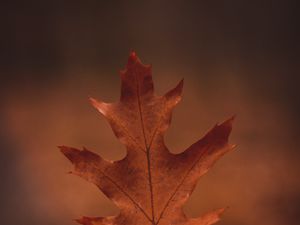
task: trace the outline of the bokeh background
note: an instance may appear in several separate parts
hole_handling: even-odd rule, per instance
[[[117,214],[118,210],[96,187],[75,176],[66,174],[72,167],[57,149],[56,145],[84,146],[108,159],[120,159],[125,155],[125,149],[114,136],[108,124],[88,103],[89,96],[109,101],[118,101],[120,83],[118,71],[125,66],[129,52],[134,49],[144,63],[152,63],[156,92],[162,94],[177,83],[181,78],[185,79],[184,98],[174,112],[172,124],[166,136],[166,142],[172,152],[180,152],[205,134],[216,122],[221,122],[235,113],[237,117],[230,141],[238,145],[237,149],[220,160],[212,170],[202,178],[184,209],[188,216],[195,217],[206,211],[220,207],[230,206],[219,225],[300,225],[299,132],[299,31],[299,11],[293,1],[235,0],[217,1],[52,1],[1,1],[0,14],[1,33],[0,70],[1,80],[0,99],[1,103],[0,120],[0,174],[1,178],[0,195],[0,210],[1,224],[12,225],[71,225],[76,223],[72,219],[82,216],[104,216]]]

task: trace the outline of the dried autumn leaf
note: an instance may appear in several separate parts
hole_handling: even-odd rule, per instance
[[[209,225],[217,222],[224,208],[208,213],[199,218],[188,218],[183,212],[182,207],[193,191],[199,178],[223,155],[235,146],[228,144],[228,137],[231,131],[232,118],[213,128],[201,139],[179,154],[170,153],[164,142],[164,134],[170,124],[172,111],[181,99],[183,80],[177,86],[161,97],[154,94],[153,84],[151,72],[151,66],[142,64],[133,51],[129,57],[126,69],[120,72],[122,82],[120,102],[114,103],[106,103],[90,98],[91,102],[96,109],[106,117],[118,139],[126,146],[127,154],[122,160],[111,162],[86,149],[80,150],[62,145],[60,148],[63,153],[74,165],[75,169],[74,173],[93,183],[110,199],[120,208],[120,214],[116,216],[91,218],[84,217],[76,221],[82,225],[161,225]]]

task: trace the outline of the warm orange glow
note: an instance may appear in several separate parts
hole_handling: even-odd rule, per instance
[[[290,148],[289,135],[290,130],[287,112],[277,106],[275,102],[265,102],[253,93],[248,93],[247,89],[241,81],[234,79],[224,84],[222,80],[209,87],[193,78],[194,74],[185,75],[184,99],[175,110],[171,127],[167,133],[166,143],[178,152],[196,140],[215,124],[217,117],[220,121],[233,114],[238,114],[230,141],[238,144],[237,150],[224,157],[201,181],[185,208],[186,213],[190,216],[196,216],[205,211],[226,205],[230,207],[223,220],[220,224],[231,224],[231,221],[243,221],[243,224],[261,224],[261,218],[272,217],[272,225],[281,223],[276,221],[277,215],[270,211],[268,196],[283,192],[291,195],[296,192],[300,184],[295,173],[299,167],[287,153]],[[28,91],[27,95],[20,96],[14,93],[8,97],[5,107],[5,114],[9,135],[16,146],[17,161],[14,166],[26,192],[26,204],[36,212],[35,217],[54,217],[63,224],[74,224],[69,218],[76,218],[82,215],[94,216],[105,215],[113,215],[117,213],[117,209],[97,188],[75,176],[64,173],[72,168],[65,160],[56,147],[62,143],[80,148],[82,144],[86,147],[97,152],[108,159],[119,159],[123,157],[125,151],[123,147],[115,138],[110,128],[104,119],[89,104],[87,96],[113,96],[117,101],[119,90],[119,83],[108,80],[102,80],[96,76],[85,79],[83,73],[62,81],[47,90],[42,90],[40,94],[34,91]],[[161,68],[154,68],[154,78],[159,94],[173,85],[183,76],[175,71],[165,71]],[[118,78],[115,73],[110,76]],[[219,72],[225,74],[226,70]]]

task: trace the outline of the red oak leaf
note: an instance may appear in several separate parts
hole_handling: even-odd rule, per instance
[[[217,222],[224,208],[210,212],[198,218],[188,218],[183,212],[182,207],[193,191],[199,178],[206,173],[211,166],[223,155],[234,148],[234,145],[228,144],[228,138],[231,131],[233,117],[223,123],[214,127],[201,139],[179,154],[170,153],[164,142],[164,135],[170,123],[173,108],[178,104],[181,99],[183,80],[173,89],[162,96],[155,95],[151,72],[151,66],[142,64],[133,51],[129,57],[126,69],[120,72],[122,82],[120,101],[115,103],[107,103],[91,98],[90,100],[93,105],[109,122],[117,138],[126,146],[127,154],[122,160],[111,162],[86,149],[80,150],[71,147],[61,146],[61,152],[75,165],[74,173],[93,183],[110,199],[120,208],[120,212],[117,216],[92,218],[86,217],[77,220],[80,224],[87,225],[209,225]]]

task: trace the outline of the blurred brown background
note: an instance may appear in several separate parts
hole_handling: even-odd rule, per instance
[[[222,1],[46,1],[1,1],[0,14],[1,33],[0,37],[1,111],[0,141],[1,145],[0,170],[1,177],[0,196],[0,209],[1,224],[12,225],[68,225],[75,224],[72,219],[82,216],[104,216],[117,214],[118,210],[96,187],[77,177],[65,174],[72,167],[55,146],[63,144],[78,147],[84,146],[109,159],[120,159],[124,154],[124,148],[114,136],[108,124],[88,103],[87,98],[91,96],[108,101],[117,101],[119,94],[119,82],[118,71],[124,67],[130,50],[134,49],[144,63],[151,63],[157,92],[162,94],[177,83],[181,78],[185,78],[184,98],[173,114],[173,121],[165,139],[172,152],[180,152],[201,137],[210,127],[232,115],[237,114],[230,142],[238,144],[237,150],[224,157],[206,176],[201,179],[197,188],[185,207],[188,216],[198,216],[205,211],[224,206],[230,206],[219,225],[300,225],[299,136],[299,36],[298,29],[299,12],[293,1],[236,0]]]

